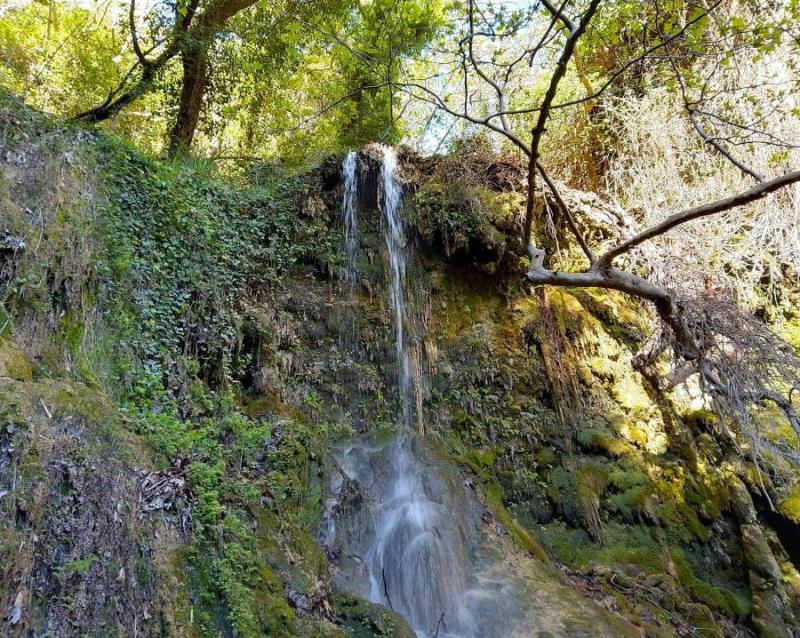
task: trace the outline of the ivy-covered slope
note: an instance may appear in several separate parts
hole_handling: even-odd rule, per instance
[[[334,162],[301,179],[261,167],[236,183],[221,182],[207,165],[155,161],[107,136],[47,119],[0,93],[0,561],[0,609],[8,610],[1,628],[10,635],[251,636],[408,636],[406,624],[389,610],[333,591],[331,576],[338,557],[326,554],[317,539],[331,468],[330,446],[359,430],[379,431],[393,428],[393,352],[378,217],[364,218],[359,252],[358,325],[349,325],[348,296],[339,285],[338,166]],[[540,587],[552,582],[552,635],[582,635],[581,618],[615,618],[621,635],[638,627],[645,635],[790,636],[800,596],[800,577],[777,533],[767,524],[754,470],[736,457],[711,416],[651,391],[629,364],[649,327],[643,310],[617,294],[569,290],[526,291],[520,284],[514,221],[521,205],[513,164],[467,147],[451,158],[427,160],[403,156],[408,188],[406,212],[415,234],[415,310],[425,329],[416,344],[427,439],[482,496],[485,524],[516,544]],[[354,332],[361,354],[355,375],[347,362]],[[771,518],[786,542],[791,522]]]
[[[320,499],[324,433],[311,406],[305,412],[277,401],[246,411],[240,393],[258,343],[271,338],[253,328],[256,302],[265,291],[277,290],[285,271],[313,271],[328,239],[299,214],[303,183],[263,175],[260,186],[230,187],[203,174],[205,166],[167,165],[152,161],[113,139],[50,120],[23,107],[12,95],[1,95],[2,149],[0,279],[0,359],[2,432],[0,453],[2,556],[0,591],[7,635],[215,635],[341,635],[325,617],[296,621],[294,608],[309,610],[328,594],[326,560],[312,535]]]

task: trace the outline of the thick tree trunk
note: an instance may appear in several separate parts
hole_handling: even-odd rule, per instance
[[[171,157],[188,151],[192,143],[199,119],[208,82],[208,56],[206,48],[194,48],[182,54],[183,77],[179,108],[175,123],[170,133],[168,152]]]
[[[176,15],[176,26],[174,36],[163,51],[155,58],[148,60],[135,44],[143,69],[141,78],[128,90],[123,91],[130,76],[136,68],[132,69],[116,91],[112,93],[103,104],[75,116],[76,120],[98,122],[108,119],[152,89],[157,76],[178,53],[182,56],[184,75],[178,118],[171,132],[169,149],[171,154],[182,148],[188,148],[195,131],[208,79],[208,47],[212,39],[233,16],[255,4],[259,0],[211,0],[201,14],[196,14],[199,0],[191,0],[186,12],[180,16]]]

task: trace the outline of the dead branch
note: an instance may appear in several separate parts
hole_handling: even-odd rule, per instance
[[[754,202],[786,186],[800,181],[800,171],[794,171],[762,183],[748,190],[718,201],[698,206],[673,214],[664,221],[641,232],[610,250],[598,260],[598,268],[602,269],[611,266],[614,259],[648,240],[663,234],[675,227],[690,221],[722,212]]]

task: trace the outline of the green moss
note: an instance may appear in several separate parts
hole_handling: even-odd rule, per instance
[[[593,547],[591,540],[584,530],[568,526],[561,521],[539,526],[537,535],[541,539],[542,545],[556,561],[575,569],[582,569],[587,567],[595,553],[593,549],[587,549]]]
[[[274,578],[266,569],[262,567],[261,582],[253,591],[253,596],[255,600],[255,608],[259,623],[259,632],[271,637],[290,637],[295,636],[295,616],[284,595],[280,581]],[[246,597],[248,592],[243,592]]]
[[[691,603],[686,606],[689,624],[704,635],[711,636],[715,638],[725,638],[721,628],[711,609],[707,605],[700,603]]]
[[[630,444],[609,431],[601,428],[591,427],[579,431],[577,437],[578,442],[584,447],[589,450],[600,450],[605,452],[614,457],[620,457],[631,452],[632,448]]]
[[[628,522],[637,522],[653,518],[655,511],[655,499],[651,485],[635,485],[623,492],[612,494],[608,496],[604,503],[607,508],[618,516],[620,520]]]
[[[549,498],[554,504],[563,518],[574,525],[579,525],[581,521],[580,512],[580,505],[578,491],[574,481],[573,476],[562,467],[557,467],[549,474],[549,478],[547,482],[547,489]]]
[[[796,523],[800,523],[800,486],[795,486],[788,496],[786,496],[779,502],[779,511],[785,516]]]
[[[56,391],[47,393],[48,398],[52,402],[51,411],[66,414],[77,414],[94,423],[105,423],[111,425],[116,420],[117,410],[104,394],[89,389],[84,386],[76,384],[63,384],[50,387]]]
[[[95,563],[99,560],[97,556],[92,553],[84,558],[74,560],[64,566],[60,573],[67,576],[73,574],[85,575]]]
[[[257,525],[255,532],[258,554],[271,568],[281,574],[281,577],[293,590],[312,595],[321,582],[325,582],[328,577],[328,562],[321,548],[312,534],[294,521],[292,516],[279,517],[276,513],[264,508],[253,508],[253,515]]]
[[[347,633],[340,627],[328,621],[309,618],[305,618],[297,620],[297,633],[299,638],[347,638]]]
[[[796,315],[783,323],[782,327],[783,336],[789,344],[791,344],[797,353],[800,354],[800,317]]]
[[[332,600],[334,612],[347,629],[347,634],[353,638],[415,638],[415,634],[408,626],[401,616],[381,605],[374,604],[349,594],[336,594]]]
[[[487,502],[494,516],[500,523],[510,534],[515,542],[522,548],[533,556],[545,562],[549,562],[549,557],[546,552],[541,546],[525,528],[517,522],[504,506],[502,490],[495,482],[486,487]]]
[[[697,577],[692,569],[683,552],[674,548],[670,553],[671,560],[676,569],[679,580],[694,599],[703,603],[734,618],[746,617],[750,611],[750,601],[741,594],[723,588]]]
[[[301,409],[281,401],[277,395],[273,394],[267,395],[248,400],[243,407],[243,413],[252,418],[277,415],[286,417],[301,422],[305,419],[305,415]]]
[[[33,367],[26,357],[18,350],[13,342],[6,338],[0,337],[0,377],[8,377],[20,381],[29,381],[33,379],[34,372]]]
[[[699,539],[704,542],[706,542],[710,539],[711,533],[707,526],[702,523],[699,518],[694,509],[682,502],[677,502],[677,509],[691,532],[693,534]]]
[[[619,490],[627,490],[636,487],[648,484],[650,480],[646,473],[632,462],[626,459],[624,459],[611,465],[608,471],[608,479],[611,486]]]
[[[471,449],[466,454],[456,457],[455,460],[466,465],[479,477],[483,480],[488,480],[493,474],[493,467],[495,458],[495,454],[493,450],[485,450]]]
[[[605,490],[608,483],[608,474],[606,469],[598,464],[591,463],[579,468],[575,474],[575,481],[578,488],[588,490],[600,497]]]
[[[603,530],[603,545],[599,547],[593,543],[585,531],[559,523],[552,523],[540,527],[539,535],[545,548],[553,555],[556,560],[576,569],[585,569],[596,565],[624,568],[630,564],[650,573],[657,573],[662,570],[661,559],[661,549],[658,543],[653,537],[650,529],[641,525],[622,525],[614,521],[606,521]]]
[[[534,461],[538,466],[545,467],[550,467],[554,466],[559,462],[559,458],[555,451],[551,448],[544,448],[532,456]]]

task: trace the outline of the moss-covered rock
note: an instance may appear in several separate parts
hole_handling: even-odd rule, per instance
[[[11,488],[0,501],[0,543],[4,556],[12,544],[16,549],[0,569],[0,599],[6,607],[16,609],[14,622],[4,627],[4,635],[15,636],[29,632],[59,635],[84,634],[132,636],[190,635],[188,607],[181,609],[180,589],[166,587],[163,564],[172,564],[173,551],[166,539],[175,539],[175,531],[143,516],[137,470],[149,468],[151,455],[143,441],[122,430],[120,415],[110,403],[95,391],[74,383],[18,381],[0,378],[0,414],[5,432],[13,431],[16,435],[8,448],[0,435],[0,484]],[[157,527],[162,542],[153,544]]]
[[[798,485],[785,496],[781,500],[779,504],[779,508],[782,514],[792,521],[796,523],[800,524],[800,485]]]
[[[334,612],[347,630],[347,635],[357,638],[415,638],[416,635],[410,628],[402,617],[386,607],[368,602],[351,594],[338,594],[332,599]]]
[[[744,482],[734,474],[729,480],[732,507],[738,520],[746,564],[749,570],[750,586],[752,598],[752,621],[760,635],[770,638],[790,638],[796,622],[790,595],[784,584],[782,572],[769,545],[763,529],[758,519],[752,499]]]
[[[0,497],[0,604],[13,609],[19,599],[26,628],[93,632],[93,626],[128,636],[135,619],[138,635],[411,636],[408,626],[388,609],[339,595],[330,611],[330,560],[316,538],[329,484],[328,449],[336,438],[363,430],[389,432],[394,426],[391,320],[385,300],[380,215],[364,215],[355,300],[335,281],[340,266],[336,179],[262,174],[257,187],[226,184],[200,164],[160,163],[101,133],[54,122],[0,93],[0,117],[10,122],[0,169],[0,208],[8,212],[8,231],[28,242],[0,271],[0,493],[13,483],[12,494]],[[568,633],[585,634],[589,621],[569,615],[575,596],[600,600],[610,618],[634,621],[648,635],[726,634],[752,608],[752,624],[764,635],[785,637],[800,590],[788,559],[768,532],[747,490],[777,490],[751,466],[747,483],[727,481],[725,424],[684,397],[656,392],[631,367],[651,319],[641,306],[613,290],[550,290],[533,294],[518,285],[523,265],[516,227],[524,170],[477,144],[449,158],[407,159],[417,184],[406,210],[421,259],[412,269],[420,290],[408,300],[428,332],[414,337],[421,428],[461,465],[487,511],[483,528],[526,551],[508,550],[514,561],[555,573],[545,562],[560,563],[570,587],[556,588],[554,574],[536,581],[558,590],[554,606]],[[173,527],[159,527],[159,517],[139,512],[138,468],[156,468],[183,484],[185,509],[163,513]],[[786,517],[800,522],[800,508],[790,482],[775,500]],[[781,422],[771,430],[775,444],[796,446],[791,429]],[[574,194],[577,205],[606,210],[598,199]],[[553,266],[569,266],[577,257],[561,250]],[[795,337],[797,315],[787,311],[786,334]],[[25,208],[42,211],[42,224],[26,221]],[[593,230],[609,238],[616,229],[602,224]]]
[[[0,377],[8,377],[20,381],[29,381],[33,379],[33,367],[26,357],[20,351],[10,340],[0,337]]]

